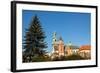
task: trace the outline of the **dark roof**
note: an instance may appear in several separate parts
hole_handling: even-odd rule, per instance
[[[69,47],[72,49],[79,49],[79,47],[78,46],[70,45],[72,46],[66,46]]]
[[[59,40],[63,41],[62,37],[60,35]]]

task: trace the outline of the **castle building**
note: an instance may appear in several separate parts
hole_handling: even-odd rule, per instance
[[[91,57],[91,46],[89,45],[84,45],[82,46],[81,46],[79,50],[79,54],[81,57],[90,59]]]
[[[79,49],[77,46],[72,45],[72,43],[70,42],[66,45],[64,45],[64,41],[63,41],[62,37],[61,37],[57,39],[56,33],[54,31],[53,35],[52,46],[53,51],[52,52],[51,58],[59,57],[57,58],[59,58],[63,56],[69,56],[74,54],[78,54],[77,53]]]
[[[65,45],[63,40],[62,37],[58,38],[57,37],[56,33],[54,31],[53,35],[52,44],[52,48],[51,59],[55,58],[57,58],[55,57],[60,58],[64,56],[65,57],[73,55],[79,55],[84,58],[89,59],[91,58],[91,46],[89,45],[84,45],[80,47],[79,47],[75,45],[74,45],[70,42]]]
[[[66,56],[75,55],[77,55],[79,50],[79,47],[71,44],[71,43],[70,41],[68,45],[67,43],[65,50],[66,52]]]

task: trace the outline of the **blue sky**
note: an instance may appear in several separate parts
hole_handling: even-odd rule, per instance
[[[23,10],[22,15],[22,20],[23,28],[22,30],[23,36],[21,37],[25,36],[25,29],[28,28],[31,21],[32,17],[36,15],[38,16],[41,23],[42,28],[43,26],[43,30],[45,33],[46,37],[45,41],[47,42],[48,46],[47,50],[48,52],[52,51],[52,40],[53,32],[56,32],[57,34],[58,39],[61,36],[62,37],[65,44],[67,44],[70,40],[72,43],[73,44],[79,46],[89,44],[91,43],[90,38],[91,40],[91,25],[90,27],[91,23],[90,24],[91,20],[91,14],[89,13],[84,13],[68,12],[63,12],[47,11],[41,11],[27,10]]]

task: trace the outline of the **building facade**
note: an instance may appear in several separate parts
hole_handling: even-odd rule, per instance
[[[74,45],[70,42],[65,45],[63,40],[62,37],[57,38],[57,35],[54,31],[53,35],[52,44],[52,48],[51,59],[56,58],[54,57],[60,58],[64,56],[65,57],[73,55],[77,55],[83,57],[81,58],[90,59],[91,57],[91,46],[89,45],[84,45],[79,47],[75,45]]]
[[[91,57],[91,46],[89,45],[84,45],[80,47],[79,51],[79,55],[84,58],[90,59]]]
[[[77,54],[79,50],[79,47],[72,45],[72,43],[70,41],[69,43],[65,45],[63,40],[62,37],[60,37],[57,39],[56,33],[53,33],[52,46],[52,52],[51,57],[52,59],[56,57],[61,58],[59,57],[65,56],[69,56],[75,54]]]

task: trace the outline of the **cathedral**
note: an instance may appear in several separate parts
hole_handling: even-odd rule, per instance
[[[91,46],[89,45],[81,45],[80,47],[75,45],[74,45],[70,42],[66,44],[64,44],[64,42],[62,38],[62,37],[57,38],[57,35],[55,31],[53,34],[52,42],[52,46],[51,59],[53,59],[57,57],[57,58],[66,57],[64,56],[68,57],[67,56],[75,55],[79,55],[84,58],[90,59],[91,57]]]
[[[56,57],[60,58],[60,57],[72,55],[73,53],[76,54],[78,53],[76,52],[80,49],[76,46],[73,46],[70,41],[69,43],[65,45],[63,40],[62,37],[57,38],[55,31],[53,34],[52,45],[52,53],[51,57],[52,59]]]

